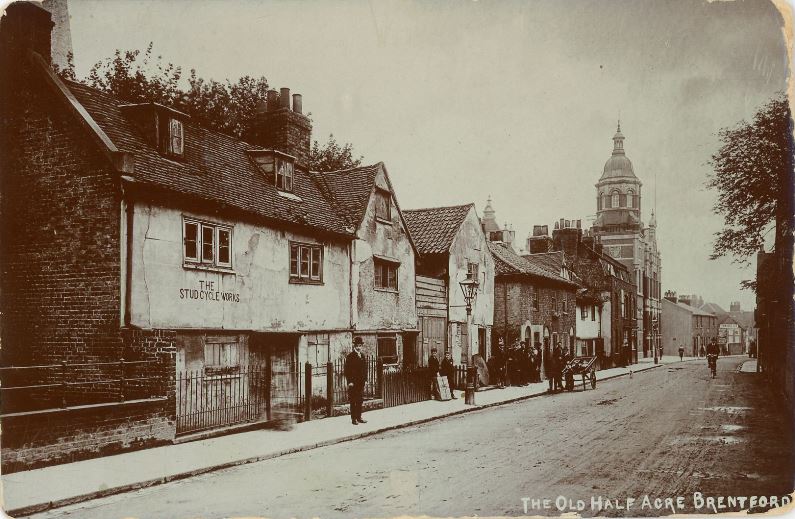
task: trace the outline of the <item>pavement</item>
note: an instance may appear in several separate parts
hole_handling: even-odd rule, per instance
[[[9,515],[17,517],[71,504],[157,485],[227,468],[348,441],[391,430],[544,395],[548,386],[547,382],[477,392],[475,406],[466,405],[463,398],[447,401],[429,401],[371,411],[364,414],[369,423],[352,426],[349,415],[299,423],[289,431],[257,430],[190,442],[125,453],[88,460],[2,475],[3,507]],[[679,362],[678,356],[665,356],[657,366],[650,359],[644,359],[628,368],[614,368],[596,372],[599,382]],[[686,357],[686,361],[699,360]]]

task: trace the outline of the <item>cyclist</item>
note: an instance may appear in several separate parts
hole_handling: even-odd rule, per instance
[[[715,378],[716,376],[716,367],[717,359],[719,355],[720,349],[715,339],[712,340],[708,346],[706,351],[707,355],[708,365],[712,373],[712,377]]]

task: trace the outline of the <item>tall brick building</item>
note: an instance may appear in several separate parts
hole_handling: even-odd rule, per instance
[[[606,252],[625,265],[632,275],[636,289],[637,337],[632,338],[645,357],[653,356],[653,348],[659,348],[661,344],[660,316],[661,312],[661,257],[657,245],[655,216],[653,210],[647,227],[641,219],[642,199],[642,182],[635,174],[632,163],[625,153],[624,144],[625,138],[619,125],[613,138],[614,146],[612,154],[605,164],[599,181],[595,184],[597,196],[596,202],[597,208],[596,219],[590,231],[596,240],[602,244]]]

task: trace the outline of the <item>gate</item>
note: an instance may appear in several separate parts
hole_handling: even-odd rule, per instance
[[[382,377],[383,389],[383,404],[384,408],[430,400],[432,394],[431,389],[432,380],[429,370],[422,368],[413,370],[397,368],[388,368],[384,370]]]
[[[177,434],[191,433],[224,426],[267,419],[269,412],[269,372],[266,366],[258,365],[246,365],[238,367],[209,370],[182,371],[177,374],[176,402],[177,406]]]

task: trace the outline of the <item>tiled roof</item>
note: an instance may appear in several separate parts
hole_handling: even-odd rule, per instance
[[[335,233],[352,235],[354,231],[308,173],[295,169],[293,193],[301,200],[296,200],[280,195],[274,185],[266,180],[246,151],[257,147],[231,137],[206,129],[184,120],[184,159],[178,162],[165,158],[149,143],[138,129],[119,109],[121,102],[105,92],[74,82],[66,82],[69,89],[120,151],[133,153],[135,162],[132,176],[135,183],[195,197],[242,210],[266,218]]]
[[[408,210],[403,211],[403,215],[410,234],[416,245],[418,252],[425,254],[443,253],[448,252],[457,233],[470,210],[474,208],[474,203],[465,205],[422,209]]]
[[[364,217],[370,196],[374,187],[377,174],[382,164],[377,164],[330,172],[310,172],[310,174],[326,196],[332,203],[337,212],[343,216],[349,223],[356,227],[360,224]]]
[[[517,254],[503,245],[492,242],[488,242],[489,248],[495,261],[495,275],[518,274],[522,274],[572,286],[577,286],[576,284],[531,262]]]
[[[554,252],[526,254],[522,255],[523,258],[548,271],[554,274],[559,274],[564,262],[564,256],[562,251],[554,251]]]

